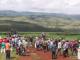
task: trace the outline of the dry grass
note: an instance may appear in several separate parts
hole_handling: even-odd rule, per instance
[[[9,60],[19,60],[19,56],[15,54],[15,52],[11,53],[11,59]],[[6,60],[6,55],[5,54],[1,54],[0,52],[0,60]]]
[[[42,60],[36,53],[32,53],[31,56],[33,60]]]

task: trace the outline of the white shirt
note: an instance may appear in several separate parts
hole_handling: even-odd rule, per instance
[[[50,46],[54,45],[53,44],[52,40],[51,42],[50,40]]]
[[[58,42],[58,48],[61,48],[62,47],[62,43],[60,42]]]
[[[18,45],[20,46],[22,43],[19,39]]]

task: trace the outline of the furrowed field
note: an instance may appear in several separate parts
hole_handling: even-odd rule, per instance
[[[69,40],[78,39],[79,41],[80,37],[80,34],[67,33],[57,32],[45,32],[46,34],[46,38],[50,38],[55,39],[64,38],[65,40]],[[23,36],[27,36],[26,37],[30,36],[34,37],[42,35],[41,34],[41,32],[19,32],[17,33]],[[7,35],[5,34],[7,33],[3,32],[1,33],[0,34],[3,38],[4,37]]]
[[[63,38],[67,40],[78,39],[80,39],[80,34],[72,34],[66,33],[62,33],[58,32],[60,33],[50,32],[46,32],[46,38],[51,38],[56,39]],[[32,37],[38,36],[42,33],[40,32],[20,32],[19,34],[26,36],[34,36]]]

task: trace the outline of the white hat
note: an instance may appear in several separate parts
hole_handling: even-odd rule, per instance
[[[79,41],[80,43],[80,40]]]
[[[38,37],[34,37],[37,39],[38,39]]]

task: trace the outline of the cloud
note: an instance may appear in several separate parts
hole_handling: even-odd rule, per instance
[[[73,14],[80,14],[80,0],[0,0],[0,10],[9,10],[22,11],[34,11],[47,12],[53,12],[54,14],[54,12],[58,13],[62,13]]]

